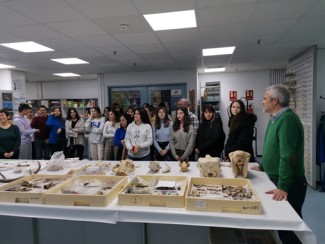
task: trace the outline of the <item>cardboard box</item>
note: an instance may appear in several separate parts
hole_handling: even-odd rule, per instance
[[[105,207],[109,205],[117,196],[118,192],[128,183],[127,177],[123,176],[108,176],[92,175],[87,176],[80,176],[73,178],[61,185],[52,189],[52,190],[47,193],[46,198],[46,204],[53,205],[80,206]],[[84,181],[99,180],[101,183],[106,182],[114,182],[116,183],[113,187],[109,192],[102,195],[86,194],[64,194],[61,190],[74,184],[78,180]]]
[[[185,204],[185,195],[187,188],[188,182],[186,176],[169,176],[155,175],[157,176],[151,175],[141,175],[137,176],[130,181],[128,185],[126,185],[118,195],[118,205],[125,206],[155,206],[164,207],[179,208],[183,208]],[[161,195],[143,194],[139,194],[127,193],[128,189],[133,185],[137,177],[139,177],[145,181],[154,185],[158,180],[169,181],[175,181],[177,186],[181,186],[180,193],[178,196],[173,195]]]
[[[214,178],[191,178],[190,184],[186,194],[186,203],[185,208],[188,210],[195,211],[218,212],[230,212],[246,214],[261,214],[261,203],[259,198],[251,184],[248,179],[236,179]],[[200,185],[228,185],[243,186],[247,185],[250,189],[252,191],[254,200],[235,200],[212,198],[206,198],[190,196],[191,191],[193,184]]]
[[[24,181],[28,181],[40,179],[62,179],[62,182],[55,186],[59,186],[63,184],[66,180],[70,178],[69,176],[65,175],[40,175],[34,174],[36,175],[29,175],[23,178],[14,181],[0,187],[0,202],[21,203],[41,204],[45,203],[45,199],[46,193],[52,188],[48,189],[40,188],[35,188],[35,190],[31,191],[26,191],[22,192],[16,191],[7,191],[8,189],[21,186],[21,185]]]

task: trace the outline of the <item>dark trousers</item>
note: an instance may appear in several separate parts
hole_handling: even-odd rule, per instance
[[[167,154],[163,156],[161,156],[159,152],[155,147],[154,151],[155,149],[155,159],[158,161],[170,161],[171,159],[171,154],[169,149],[167,153]],[[162,150],[164,150],[169,143],[169,141],[165,142],[158,142],[157,140],[157,142]]]
[[[59,143],[55,144],[54,143],[50,143],[49,146],[50,148],[50,152],[52,156],[55,152],[60,151],[64,151],[64,148],[63,143]]]
[[[305,200],[306,192],[307,188],[307,184],[306,180],[301,180],[299,181],[294,181],[288,191],[288,201],[290,204],[301,218],[302,218],[302,207]],[[297,244],[302,243],[293,231],[282,231],[282,230],[277,232],[283,244]],[[277,180],[271,180],[274,182],[277,187],[278,183]]]
[[[82,145],[75,145],[67,147],[66,152],[66,157],[69,158],[74,158],[76,155],[81,161],[83,158],[84,150],[84,146]]]
[[[44,141],[46,140],[35,140],[35,147],[36,159],[42,159],[42,158],[46,160],[50,159],[50,153],[49,144]]]

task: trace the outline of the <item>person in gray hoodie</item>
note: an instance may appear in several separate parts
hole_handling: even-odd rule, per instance
[[[13,124],[17,126],[19,128],[21,136],[21,142],[19,154],[19,159],[32,159],[32,145],[31,140],[32,136],[35,132],[39,132],[39,130],[37,129],[33,129],[31,128],[29,120],[25,117],[27,115],[31,108],[25,103],[21,103],[18,108],[18,114],[14,115],[13,118]]]

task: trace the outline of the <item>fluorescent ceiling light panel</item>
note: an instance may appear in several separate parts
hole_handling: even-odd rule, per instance
[[[7,64],[1,64],[0,62],[0,69],[6,69],[15,68],[15,66],[5,65]]]
[[[73,73],[54,73],[53,75],[64,77],[76,77],[81,76],[81,75]]]
[[[235,46],[231,46],[233,47],[229,47],[213,48],[205,49],[201,50],[203,51],[203,56],[207,56],[224,55],[228,55],[233,53],[235,49]]]
[[[90,62],[87,62],[78,58],[63,58],[59,59],[50,59],[53,61],[61,63],[66,65],[79,64],[87,64]]]
[[[171,12],[152,14],[144,15],[145,18],[154,31],[167,30],[177,29],[190,28],[197,27],[196,19],[194,10],[186,10],[188,11],[183,11]]]
[[[35,42],[30,41],[28,42],[24,42],[8,43],[4,43],[0,44],[0,45],[17,50],[22,52],[29,53],[36,52],[40,52],[55,51],[52,49],[42,45]]]
[[[224,66],[223,68],[210,68],[204,69],[204,72],[208,73],[211,72],[224,72],[225,70]]]

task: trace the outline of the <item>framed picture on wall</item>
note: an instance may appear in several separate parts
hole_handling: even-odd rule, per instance
[[[2,101],[5,102],[12,102],[12,93],[2,93]]]

